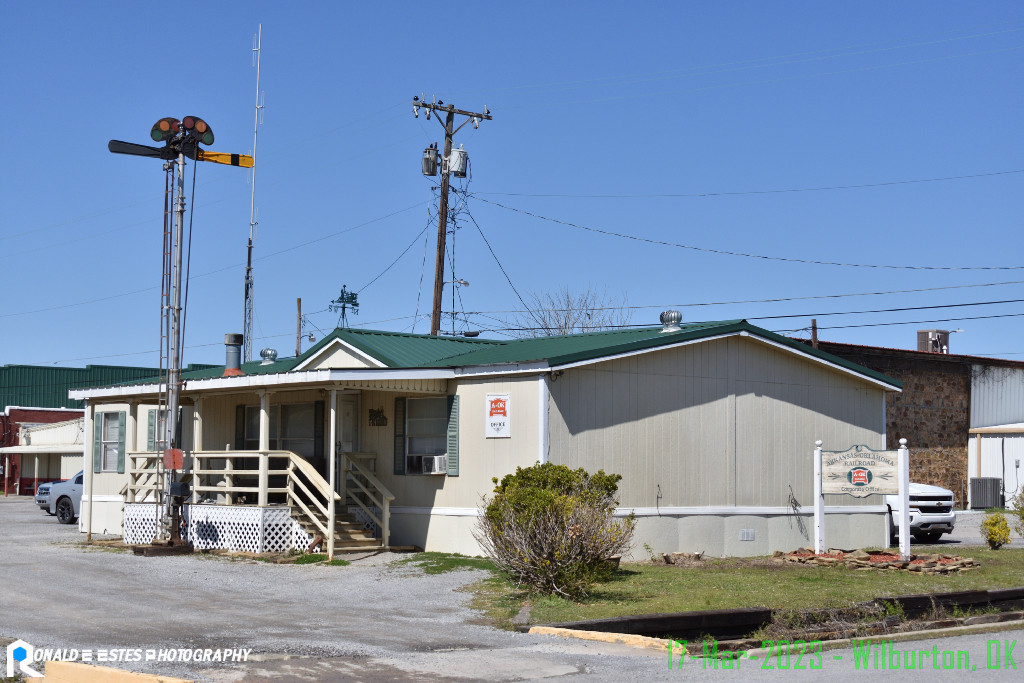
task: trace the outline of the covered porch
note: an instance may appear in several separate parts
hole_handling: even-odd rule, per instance
[[[177,478],[189,484],[190,494],[183,510],[182,534],[198,549],[216,548],[257,553],[302,550],[316,544],[330,556],[341,552],[391,547],[391,508],[395,495],[378,475],[378,468],[390,467],[395,436],[395,418],[382,405],[394,405],[396,395],[439,395],[446,383],[434,381],[417,386],[357,388],[336,385],[329,388],[295,387],[238,392],[182,392],[190,429],[184,430],[185,463]],[[162,432],[162,415],[141,404],[135,411],[139,438],[149,430],[145,448],[125,452],[125,481],[119,492],[124,499],[122,533],[126,543],[150,543],[163,521],[163,445],[155,436]],[[141,445],[141,438],[127,440]]]

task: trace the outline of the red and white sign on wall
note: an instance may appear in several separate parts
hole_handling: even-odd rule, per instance
[[[487,394],[486,399],[485,424],[485,438],[510,438],[510,394]]]

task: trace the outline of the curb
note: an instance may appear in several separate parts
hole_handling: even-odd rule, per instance
[[[822,641],[822,651],[834,650],[850,647],[853,641],[872,640],[878,639],[879,642],[902,642],[923,640],[936,638],[1024,629],[1024,620],[1013,621],[896,633],[854,639],[850,638]],[[527,633],[537,635],[548,635],[624,645],[637,648],[661,650],[667,653],[670,640],[628,634],[590,631],[544,626],[530,627]],[[768,651],[762,647],[749,650],[742,650],[731,653],[733,657],[743,653],[747,655],[763,655]]]
[[[566,638],[572,638],[602,642],[622,644],[636,648],[655,649],[667,652],[669,640],[631,634],[591,631],[544,626],[533,626],[527,632],[528,634],[543,635],[551,635]]]

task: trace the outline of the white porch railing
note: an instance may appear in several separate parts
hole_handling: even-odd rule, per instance
[[[255,505],[262,507],[273,505],[287,505],[300,514],[305,522],[318,531],[328,545],[328,554],[333,556],[335,535],[335,502],[344,502],[345,496],[331,491],[330,483],[305,459],[291,451],[194,451],[186,454],[191,458],[191,469],[184,472],[183,479],[192,483],[192,503],[212,502],[218,505]],[[381,546],[389,546],[390,503],[395,497],[359,460],[374,455],[361,453],[339,454],[343,469],[343,492],[351,485],[352,498],[381,532]],[[158,483],[163,454],[154,452],[128,452],[130,481],[122,490],[126,503],[157,503],[162,497]]]
[[[344,484],[346,491],[350,493],[352,499],[381,531],[382,542],[386,548],[389,544],[390,527],[389,529],[390,503],[396,498],[369,469],[365,461],[376,456],[366,453],[341,453],[342,464],[348,463],[347,467],[343,466],[342,471],[345,472]],[[380,510],[380,517],[375,513],[375,509]],[[351,482],[352,488],[348,489]]]

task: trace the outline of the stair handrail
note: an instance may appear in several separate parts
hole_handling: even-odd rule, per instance
[[[327,519],[327,524],[322,523],[317,516],[295,492],[293,486],[288,487],[288,499],[289,505],[296,506],[303,511],[310,522],[321,531],[324,539],[328,539],[329,527],[333,527],[334,520],[330,518],[329,509],[330,497],[332,493],[335,501],[341,500],[340,494],[331,491],[330,483],[306,460],[294,452],[288,451],[277,451],[276,455],[287,455],[289,460],[288,471],[288,479],[290,484],[297,485],[314,505]],[[296,475],[296,470],[306,478],[306,483]],[[307,481],[316,492],[310,490],[306,485]]]
[[[352,481],[367,494],[371,501],[378,504],[381,509],[381,515],[379,519],[367,507],[357,496],[352,498],[379,526],[381,530],[381,542],[386,549],[389,545],[390,502],[396,498],[385,485],[370,472],[355,458],[347,458],[352,468],[345,476],[349,476],[353,470],[365,478],[368,484],[378,491],[379,496],[375,497],[358,479],[352,476]]]

